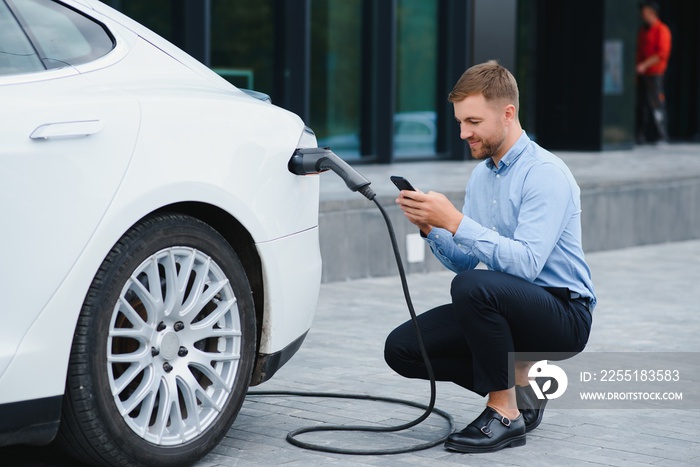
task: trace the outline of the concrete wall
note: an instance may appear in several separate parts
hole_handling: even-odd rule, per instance
[[[700,178],[644,181],[619,185],[582,187],[582,219],[584,248],[588,251],[608,250],[648,244],[669,242],[700,238]]]
[[[691,239],[700,238],[700,175],[685,178],[582,184],[582,217],[584,249],[588,252]],[[356,196],[351,199],[322,202],[320,208],[320,242],[323,261],[323,282],[329,282],[368,277],[395,275],[397,271],[388,235],[381,214],[373,203]],[[415,234],[418,230],[408,222],[394,203],[395,196],[384,196],[379,198],[392,219],[403,257],[406,257],[406,234]],[[444,269],[425,245],[425,261],[416,263],[404,262],[407,272],[426,272]],[[463,204],[463,190],[446,193],[457,207]],[[640,267],[653,267],[653,265],[640,265]]]

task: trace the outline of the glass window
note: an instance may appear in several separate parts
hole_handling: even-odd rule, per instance
[[[360,157],[360,136],[362,65],[362,0],[311,0],[311,76],[310,125],[316,133],[321,146],[330,146],[339,155],[346,159],[352,160]]]
[[[178,19],[177,15],[178,13],[173,0],[152,0],[144,1],[122,0],[101,0],[106,4],[118,10],[159,35],[164,38],[172,42],[176,42],[173,31]]]
[[[113,38],[102,25],[76,11],[58,3],[48,0],[7,0],[24,29],[39,53],[45,67],[49,69],[73,66],[89,62],[105,55],[114,48]]]
[[[396,110],[394,121],[394,153],[397,158],[436,156],[436,90],[437,80],[438,0],[397,0],[397,81]]]
[[[251,89],[270,95],[275,103],[274,89],[274,41],[275,31],[274,4],[273,0],[212,0],[211,5],[211,68],[237,87]]]
[[[633,0],[618,1],[612,2],[606,2],[603,50],[604,54],[602,105],[602,137],[603,149],[630,148],[634,142],[635,114],[631,109],[635,109],[635,88],[637,76],[632,67],[635,62],[638,16],[638,3]]]
[[[0,75],[8,75],[41,71],[45,69],[37,53],[24,33],[7,6],[4,2],[0,2]]]

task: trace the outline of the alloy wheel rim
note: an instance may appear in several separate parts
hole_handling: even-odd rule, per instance
[[[171,247],[153,254],[138,266],[124,285],[111,317],[107,345],[108,378],[112,395],[118,411],[132,431],[145,440],[157,445],[173,445],[185,443],[197,437],[216,421],[231,393],[238,372],[242,342],[240,318],[235,293],[226,275],[214,260],[199,250],[187,247]]]

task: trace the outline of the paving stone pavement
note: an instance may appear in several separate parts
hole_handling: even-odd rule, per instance
[[[585,466],[700,465],[700,409],[557,409],[555,401],[550,402],[541,425],[527,436],[526,446],[487,454],[470,455],[448,452],[441,446],[414,453],[386,456],[353,456],[306,451],[286,443],[286,432],[302,427],[327,423],[368,424],[398,424],[415,418],[421,411],[403,406],[335,399],[249,396],[236,422],[220,444],[195,467],[242,466],[442,466],[463,465],[516,466],[549,465]],[[587,352],[607,351],[700,352],[700,303],[695,296],[700,272],[700,240],[588,254],[599,298]],[[408,317],[397,276],[323,284],[315,322],[300,352],[268,382],[254,389],[360,393],[428,402],[428,382],[403,379],[391,371],[383,361],[383,341],[388,332]],[[353,448],[404,446],[439,436],[446,424],[443,420],[434,416],[409,432],[393,435],[334,433],[304,435],[301,439]],[[483,410],[484,399],[449,383],[437,383],[437,406],[453,415],[459,430]],[[409,275],[409,282],[417,311],[421,311],[448,301],[451,272]],[[0,449],[0,466],[64,467],[76,465],[52,447],[38,448],[13,447]]]
[[[324,423],[400,423],[419,415],[419,410],[369,402],[278,397],[248,397],[235,424],[222,443],[197,466],[309,466],[498,465],[509,466],[556,465],[579,466],[700,465],[700,410],[658,409],[557,409],[552,401],[539,428],[529,434],[526,446],[487,454],[472,455],[447,452],[440,446],[416,453],[386,456],[352,456],[306,451],[289,445],[284,438],[289,430]],[[587,351],[700,352],[700,303],[694,295],[700,275],[700,240],[588,254],[599,298]],[[256,389],[352,392],[407,399],[427,403],[429,391],[427,382],[407,380],[391,372],[382,359],[385,334],[407,318],[398,276],[323,284],[315,323],[302,349],[272,380]],[[338,433],[305,436],[304,440],[354,448],[399,446],[438,435],[446,424],[440,419],[433,417],[403,436],[365,435]],[[483,399],[449,383],[437,383],[437,406],[453,415],[459,430],[482,411]],[[447,302],[452,272],[408,276],[417,311]]]

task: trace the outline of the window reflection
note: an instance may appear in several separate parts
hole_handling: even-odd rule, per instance
[[[436,156],[436,114],[437,46],[438,0],[397,0],[397,80],[396,113],[394,119],[394,153],[398,158]]]
[[[359,138],[361,107],[362,0],[311,0],[311,76],[310,125],[317,135],[320,145],[332,147],[336,153],[346,159],[359,159],[360,143]]]
[[[219,74],[237,87],[256,90],[271,95],[274,103],[276,98],[273,94],[274,72],[274,5],[272,0],[211,0],[211,67]]]

